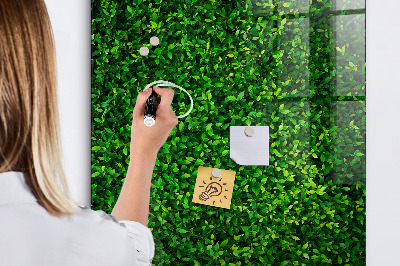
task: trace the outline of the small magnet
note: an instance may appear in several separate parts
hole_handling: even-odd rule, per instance
[[[251,127],[246,127],[244,131],[246,135],[246,136],[251,137],[255,135],[255,132],[253,128]]]
[[[212,170],[212,176],[215,178],[219,178],[220,177],[222,173],[220,169],[215,168],[215,169]]]
[[[159,39],[156,37],[154,36],[150,38],[150,44],[153,46],[157,46],[159,43]]]
[[[145,56],[147,56],[149,53],[149,49],[146,47],[141,47],[139,50],[140,55]]]

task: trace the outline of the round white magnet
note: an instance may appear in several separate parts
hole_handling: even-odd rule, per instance
[[[159,43],[159,39],[156,37],[154,36],[150,38],[150,44],[153,46],[157,46]]]
[[[245,131],[246,136],[251,137],[255,135],[255,132],[253,128],[251,127],[246,127],[244,133]]]
[[[219,169],[216,168],[212,170],[212,175],[215,179],[216,178],[220,177],[222,173],[220,169]]]
[[[139,50],[140,55],[145,56],[147,56],[149,53],[149,49],[146,47],[141,47]]]

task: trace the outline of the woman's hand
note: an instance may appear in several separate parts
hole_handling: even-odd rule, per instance
[[[157,154],[159,150],[164,144],[173,128],[178,124],[178,119],[172,109],[171,105],[174,95],[173,89],[165,89],[157,87],[153,87],[154,91],[161,96],[161,100],[158,98],[158,105],[156,115],[156,123],[151,127],[147,127],[144,123],[144,114],[146,102],[152,91],[150,87],[147,91],[140,92],[137,98],[136,104],[132,116],[133,116],[131,132],[131,152],[138,149],[144,152],[153,153]]]

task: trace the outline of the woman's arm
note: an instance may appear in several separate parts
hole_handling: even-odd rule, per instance
[[[158,152],[165,142],[173,128],[178,124],[178,120],[171,107],[171,105],[175,92],[171,89],[162,89],[157,86],[152,89],[159,95],[161,95],[161,100],[157,108],[156,123],[151,127],[147,127],[143,121],[146,102],[153,90],[143,91],[139,93],[132,116],[133,116],[131,133],[130,156],[130,161],[125,181],[118,199],[111,214],[119,220],[128,220],[140,222],[147,227],[148,221],[150,196],[151,180]]]
[[[152,175],[157,157],[157,152],[153,152],[150,150],[146,150],[142,148],[137,148],[132,151],[126,177],[118,199],[111,214],[119,220],[130,220],[139,222],[147,227],[148,221],[150,197],[150,192]]]

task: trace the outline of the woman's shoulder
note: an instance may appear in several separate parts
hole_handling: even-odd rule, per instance
[[[83,216],[87,218],[92,218],[96,220],[102,221],[103,220],[107,221],[111,221],[117,224],[122,225],[118,222],[120,221],[115,217],[113,215],[109,214],[102,210],[94,210],[89,207],[85,205],[83,205],[77,204],[77,205],[79,208],[77,212],[75,213],[79,216]]]

